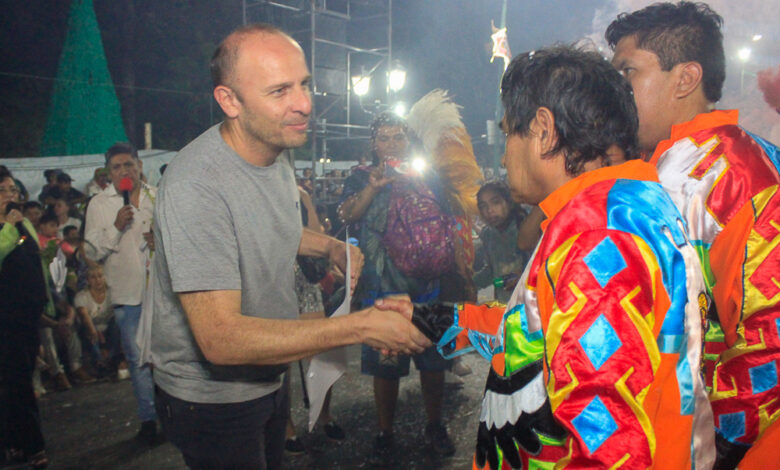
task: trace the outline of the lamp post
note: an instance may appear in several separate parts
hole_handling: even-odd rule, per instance
[[[751,55],[751,49],[747,47],[743,47],[738,51],[737,56],[741,63],[740,84],[740,94],[744,94],[744,86],[745,66]]]

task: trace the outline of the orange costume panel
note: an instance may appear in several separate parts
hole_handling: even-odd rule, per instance
[[[759,137],[752,135],[737,125],[737,111],[715,111],[697,116],[693,121],[672,127],[671,139],[660,143],[653,156],[662,183],[687,221],[691,242],[697,247],[716,311],[705,342],[705,369],[717,432],[719,459],[736,464],[754,443],[771,434],[773,442],[762,446],[774,450],[776,460],[780,443],[778,432],[766,433],[769,428],[777,425],[780,414],[780,386],[777,379],[780,362],[780,213],[780,162],[777,147]],[[746,458],[740,469],[750,461]]]
[[[457,306],[455,326],[443,337],[444,349],[475,348],[492,362],[481,411],[474,468],[651,468],[707,469],[714,463],[714,434],[711,411],[700,372],[703,317],[709,307],[696,250],[688,243],[681,216],[655,179],[655,168],[645,162],[635,161],[586,173],[557,189],[540,205],[548,217],[543,236],[507,307],[499,306]]]

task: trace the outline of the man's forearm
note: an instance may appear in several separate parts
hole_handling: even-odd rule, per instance
[[[407,354],[421,352],[427,339],[412,326],[408,316],[392,312],[381,312],[372,308],[337,318],[304,320],[289,320],[267,319],[241,315],[241,291],[205,291],[178,294],[198,346],[207,360],[217,365],[237,365],[241,364],[264,365],[282,364],[316,354],[332,348],[353,344],[362,343]]]
[[[314,231],[310,229],[304,228],[298,252],[298,255],[325,258],[329,255],[333,243],[341,243],[337,239],[319,232]]]
[[[253,364],[260,365],[282,364],[308,357],[333,348],[354,344],[361,342],[360,327],[361,315],[352,315],[331,319],[291,320],[275,320],[241,316],[237,316],[232,323],[227,325],[209,340],[215,345],[208,352],[204,351],[208,360],[216,364],[227,365]]]

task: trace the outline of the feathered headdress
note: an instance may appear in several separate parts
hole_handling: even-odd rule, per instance
[[[432,158],[429,162],[446,188],[453,209],[462,215],[477,215],[476,195],[484,178],[477,164],[472,145],[459,111],[460,107],[452,101],[444,90],[436,89],[421,98],[410,110],[407,119],[408,126],[421,139],[425,152]]]

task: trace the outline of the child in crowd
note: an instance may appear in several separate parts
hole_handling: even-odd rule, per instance
[[[55,248],[59,243],[59,239],[57,234],[58,230],[58,220],[56,215],[53,210],[46,210],[40,218],[38,225],[36,229],[38,233],[39,245],[42,251],[46,251],[47,247],[54,246]],[[56,247],[53,251],[56,253]]]
[[[526,215],[522,209],[512,201],[508,186],[502,181],[493,181],[485,184],[481,187],[477,195],[478,207],[482,219],[486,226],[480,234],[484,256],[485,264],[479,271],[474,274],[474,281],[479,289],[493,284],[495,288],[495,299],[503,303],[507,302],[523,269],[529,257],[529,252],[518,250],[518,229]]]
[[[52,205],[54,212],[57,216],[58,228],[58,237],[62,239],[64,235],[63,232],[64,228],[68,226],[75,226],[77,230],[81,227],[82,223],[80,219],[71,216],[71,205],[63,194],[62,196],[55,192]]]
[[[119,353],[118,335],[116,330],[110,293],[103,274],[103,269],[100,265],[94,264],[87,269],[87,288],[79,291],[75,298],[74,302],[81,324],[82,332],[91,347],[89,348],[100,377],[107,372],[110,361],[117,357]]]
[[[23,213],[24,217],[28,219],[32,223],[33,227],[37,227],[39,223],[41,217],[43,213],[43,207],[39,202],[35,201],[28,201],[24,203],[23,209]]]

